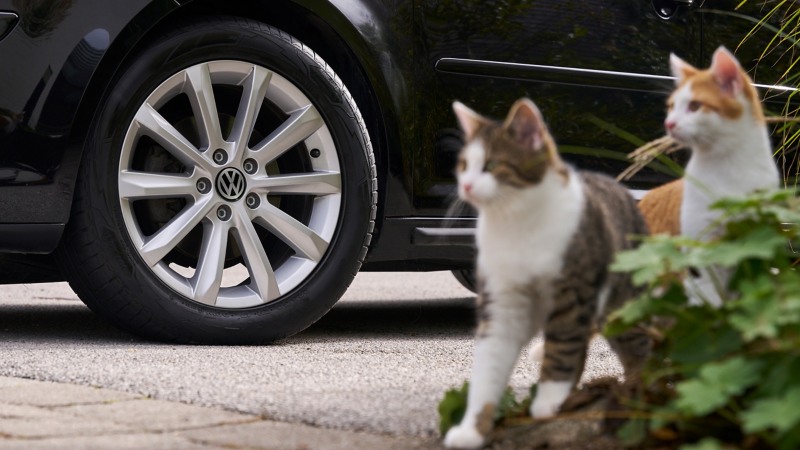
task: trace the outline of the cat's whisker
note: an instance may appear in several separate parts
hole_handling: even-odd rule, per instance
[[[445,214],[445,220],[441,227],[444,228],[451,228],[455,222],[455,219],[461,217],[464,210],[468,207],[468,203],[460,198],[457,194],[452,198]],[[440,243],[444,243],[444,235],[435,239]]]
[[[468,204],[457,195],[451,199],[450,204],[445,214],[446,219],[443,226],[445,228],[451,227],[454,222],[454,219],[461,216],[462,213]]]

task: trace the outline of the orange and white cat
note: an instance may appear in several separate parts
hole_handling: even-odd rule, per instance
[[[757,190],[777,188],[781,177],[772,157],[772,151],[764,116],[756,88],[735,57],[722,46],[714,52],[711,68],[699,70],[672,54],[670,58],[671,70],[676,79],[677,88],[669,98],[665,128],[674,140],[692,149],[684,178],[651,191],[638,203],[652,233],[682,234],[706,242],[716,236],[715,229],[711,226],[720,216],[721,212],[708,209],[713,202],[723,197],[749,194]],[[725,287],[730,274],[721,270],[715,270],[717,284],[707,272],[701,271],[700,276],[687,282],[692,303],[697,303],[701,297],[717,306],[722,302],[717,285]]]

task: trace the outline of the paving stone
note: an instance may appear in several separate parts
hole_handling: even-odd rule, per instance
[[[259,420],[258,416],[248,415],[218,409],[150,399],[141,399],[103,404],[77,405],[58,409],[74,415],[94,420],[99,419],[106,419],[135,428],[150,431],[158,431],[173,430],[211,426],[222,424],[239,423],[255,420]]]
[[[80,437],[37,439],[6,439],[0,438],[0,447],[4,450],[30,449],[45,450],[105,450],[109,449],[122,450],[137,450],[141,449],[154,450],[209,450],[221,448],[214,446],[210,446],[192,442],[182,437],[170,434],[124,434],[118,435]]]
[[[23,438],[61,437],[76,436],[89,436],[103,434],[130,432],[135,431],[127,426],[116,424],[107,420],[88,420],[67,414],[61,414],[51,411],[49,415],[46,410],[39,415],[34,414],[27,406],[24,411],[20,410],[18,416],[3,414],[0,418],[0,436],[6,437]],[[5,441],[0,441],[0,448],[6,448],[1,444]]]
[[[10,377],[6,377],[0,376],[0,388],[8,388],[6,387],[15,388],[23,388],[27,387],[36,386],[42,382],[30,379]]]
[[[13,418],[30,418],[34,419],[41,418],[52,418],[63,417],[66,415],[45,408],[27,405],[19,405],[4,403],[0,403],[0,419]],[[67,417],[74,417],[70,415]]]
[[[130,393],[84,386],[19,379],[15,382],[3,376],[0,385],[0,402],[41,406],[62,406],[80,404],[100,403],[140,398],[143,396]]]
[[[356,432],[315,428],[307,425],[265,421],[260,421],[247,424],[225,426],[185,431],[179,433],[195,441],[230,448],[262,448],[272,450],[341,450],[364,449],[397,450],[430,450],[442,448],[438,440],[407,437],[394,437]]]

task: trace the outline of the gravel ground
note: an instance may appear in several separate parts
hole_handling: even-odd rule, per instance
[[[270,346],[177,346],[144,341],[117,330],[93,314],[77,298],[66,283],[0,286],[0,375],[82,384],[126,391],[159,399],[212,406],[261,415],[270,419],[311,424],[325,427],[382,433],[430,436],[437,434],[437,404],[445,390],[467,380],[472,362],[474,295],[459,285],[449,272],[428,273],[360,273],[343,299],[319,322],[298,335]],[[604,341],[598,337],[591,346],[584,379],[621,374],[622,369]],[[538,366],[530,361],[525,350],[510,383],[520,395],[538,378]]]

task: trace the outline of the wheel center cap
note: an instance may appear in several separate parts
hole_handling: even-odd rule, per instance
[[[239,170],[229,167],[221,171],[217,176],[216,185],[217,190],[220,196],[229,201],[236,201],[242,197],[246,189],[246,183],[245,178]]]

